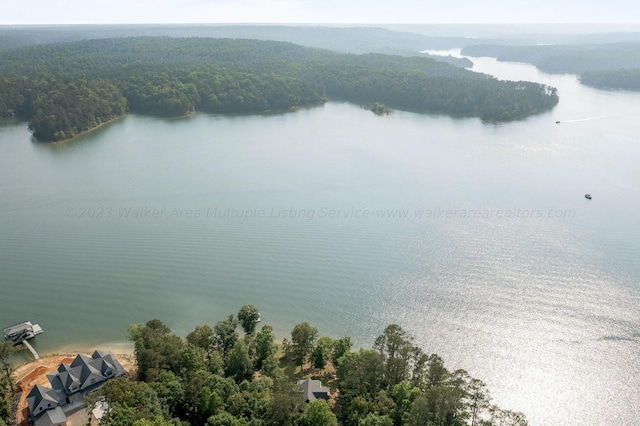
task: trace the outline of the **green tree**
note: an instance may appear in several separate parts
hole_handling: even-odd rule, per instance
[[[266,418],[269,424],[275,426],[292,426],[303,410],[304,404],[303,395],[284,375],[281,370],[276,370],[274,376],[272,392],[272,397],[269,404]]]
[[[351,352],[346,354],[342,357],[336,370],[339,381],[341,393],[354,392],[360,395],[373,395],[381,389],[384,377],[384,364],[378,352],[374,350],[370,350],[360,349],[360,352]]]
[[[396,424],[406,424],[413,404],[414,402],[422,393],[420,389],[412,386],[406,381],[402,381],[393,387],[391,391],[391,397],[396,405],[389,416],[394,420]]]
[[[471,419],[471,426],[475,426],[480,424],[482,413],[486,413],[491,405],[490,402],[491,398],[484,382],[474,378],[470,378],[467,387],[466,392]]]
[[[204,369],[205,365],[205,361],[206,355],[205,351],[201,348],[188,343],[182,345],[180,356],[181,356],[180,365],[180,372],[190,371]]]
[[[333,348],[333,341],[330,337],[322,336],[318,341],[311,353],[311,362],[315,368],[324,369],[327,363],[330,361]]]
[[[215,323],[213,339],[214,347],[220,351],[225,356],[232,349],[239,338],[237,331],[238,322],[233,315],[229,315],[226,319]]]
[[[525,415],[523,413],[500,409],[500,408],[494,405],[488,408],[488,413],[489,420],[480,424],[484,425],[497,426],[528,426],[528,422]]]
[[[237,383],[241,383],[244,380],[251,379],[253,372],[252,365],[248,350],[244,343],[240,340],[238,340],[231,351],[230,350],[225,359],[225,373],[227,377],[232,377]]]
[[[213,329],[208,325],[204,325],[202,326],[196,326],[195,330],[186,335],[186,341],[193,345],[201,348],[206,351],[209,357],[212,347],[213,341]]]
[[[391,324],[385,328],[384,332],[375,341],[374,347],[379,351],[382,358],[386,363],[386,379],[390,387],[394,385],[410,378],[412,371],[411,366],[416,365],[416,361],[425,362],[422,352],[419,348],[413,345],[413,339],[399,326],[395,324]],[[419,372],[422,376],[422,367],[413,372]]]
[[[394,426],[393,420],[389,416],[385,415],[380,415],[376,413],[369,413],[366,417],[358,422],[358,426]]]
[[[142,419],[136,420],[133,424],[133,426],[175,426],[175,422],[171,421],[159,416],[152,419]]]
[[[304,412],[301,417],[296,420],[296,426],[337,426],[338,424],[336,416],[331,410],[331,408],[326,401],[320,399],[309,403],[306,407]]]
[[[339,339],[333,341],[333,347],[332,358],[334,365],[338,363],[340,358],[351,350],[352,346],[352,342],[350,337],[345,336]]]
[[[340,400],[342,405],[341,415],[344,423],[351,425],[357,425],[368,416],[368,414],[376,412],[376,404],[365,396],[354,393],[349,393],[344,395],[341,394]]]
[[[11,361],[11,357],[16,351],[12,341],[0,342],[0,423],[10,424],[11,421],[13,396],[15,391],[15,385],[12,376],[14,370]]]
[[[450,423],[446,423],[433,412],[433,406],[436,405],[425,396],[421,396],[413,402],[408,418],[407,424],[412,426],[435,425],[447,425]]]
[[[279,368],[279,364],[278,361],[274,355],[270,355],[263,361],[261,370],[264,375],[273,378]]]
[[[137,420],[144,419],[153,420],[157,418],[168,419],[169,415],[163,408],[161,403],[156,393],[147,383],[141,382],[134,382],[126,378],[117,378],[106,382],[103,387],[97,390],[93,400],[98,400],[102,398],[109,404],[109,408],[105,414],[102,421],[103,424],[131,424]]]
[[[15,391],[15,387],[12,379],[12,375],[14,370],[11,360],[12,355],[17,352],[16,348],[13,346],[13,342],[9,340],[0,342],[0,380],[2,380],[4,384],[8,386],[8,387],[11,392]]]
[[[261,370],[264,362],[267,358],[274,355],[277,351],[277,347],[275,343],[275,334],[272,327],[268,325],[264,325],[256,335],[256,337],[253,343],[254,345],[255,360],[254,365],[256,370]]]
[[[260,319],[260,314],[258,309],[253,305],[244,305],[239,311],[237,317],[245,333],[252,334],[255,330],[257,324]]]
[[[221,413],[214,415],[208,418],[207,422],[207,426],[242,426],[249,425],[247,421],[243,419],[239,419],[235,417],[231,414],[225,411]]]
[[[306,358],[314,346],[318,334],[318,330],[307,322],[304,322],[295,326],[291,333],[291,345],[290,349],[295,362],[301,367],[303,366]]]
[[[144,325],[140,324],[132,325],[129,329],[129,337],[134,343],[135,352],[138,369],[138,377],[149,382],[153,382],[164,371],[171,371],[179,375],[183,365],[183,352],[184,342],[180,337],[170,333],[170,329],[159,320],[155,319],[148,322]]]
[[[180,410],[184,403],[184,389],[181,380],[173,372],[166,371],[161,374],[156,381],[149,384],[151,388],[155,391],[162,404],[166,407],[172,416],[179,416]]]
[[[445,368],[443,359],[436,354],[432,354],[429,358],[428,364],[427,379],[427,386],[430,387],[436,386],[441,384],[448,378],[449,374],[448,370]]]

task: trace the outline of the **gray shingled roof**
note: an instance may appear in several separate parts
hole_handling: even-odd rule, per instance
[[[317,399],[328,399],[329,388],[323,387],[321,381],[308,378],[309,379],[297,381],[297,384],[302,387],[303,393],[306,401],[311,402]]]
[[[66,416],[63,421],[60,415],[64,416],[64,408],[58,407],[72,407],[67,404],[67,396],[78,392],[82,392],[81,396],[85,396],[90,391],[100,386],[101,383],[111,378],[124,375],[126,371],[114,356],[109,352],[95,351],[91,357],[83,354],[78,354],[71,364],[61,364],[58,368],[56,373],[47,375],[52,388],[36,385],[28,395],[27,400],[30,412],[37,426],[54,426],[66,422]]]
[[[57,373],[48,375],[49,380],[53,388],[60,395],[64,394],[69,395],[78,391],[90,388],[112,377],[117,377],[125,374],[125,370],[113,355],[109,352],[95,351],[91,357],[83,354],[78,354],[71,364],[61,364]]]
[[[59,402],[58,398],[55,391],[47,387],[37,384],[31,390],[26,399],[31,414],[34,419],[47,410],[57,407]]]
[[[45,412],[33,422],[35,426],[51,426],[66,425],[67,418],[63,411],[59,406],[54,409],[45,411]]]

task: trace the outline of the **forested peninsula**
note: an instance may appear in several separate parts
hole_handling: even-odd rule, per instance
[[[583,84],[604,89],[640,90],[640,42],[617,42],[610,43],[569,44],[526,46],[488,45],[479,45],[469,46],[462,49],[462,54],[473,57],[484,56],[496,57],[500,61],[528,62],[534,65],[542,71],[550,73],[570,73],[579,75],[580,80]]]
[[[284,42],[232,39],[149,37],[129,37],[27,46],[0,53],[0,117],[18,116],[27,120],[35,138],[41,141],[61,141],[130,112],[163,116],[180,116],[196,111],[219,113],[253,113],[271,110],[284,110],[323,102],[332,97],[365,104],[380,102],[395,108],[463,116],[473,116],[492,122],[518,119],[550,109],[558,103],[556,88],[535,83],[503,81],[428,58],[372,54],[354,55],[301,46]]]
[[[375,340],[372,348],[353,349],[351,339],[347,336],[337,339],[319,335],[318,330],[307,322],[297,324],[282,344],[277,344],[272,326],[259,324],[260,313],[254,305],[244,305],[238,313],[214,324],[198,326],[184,338],[174,334],[162,321],[156,319],[129,327],[128,335],[134,345],[137,371],[129,377],[110,380],[100,389],[88,395],[85,400],[89,408],[103,401],[108,403],[107,411],[99,422],[101,426],[167,426],[186,425],[229,426],[391,426],[411,425],[454,426],[527,426],[527,420],[522,413],[502,409],[493,404],[487,386],[461,369],[450,371],[440,356],[424,352],[407,332],[395,324],[387,326]],[[0,364],[6,367],[0,374],[9,381],[3,380],[3,391],[8,395],[11,367],[4,363],[12,342],[0,346]],[[321,381],[310,400],[299,381],[309,378]],[[10,419],[10,397],[0,402],[0,424]]]

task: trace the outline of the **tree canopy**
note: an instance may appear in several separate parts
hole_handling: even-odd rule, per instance
[[[197,111],[220,113],[252,113],[270,110],[283,110],[321,103],[330,96],[366,104],[377,102],[399,108],[464,116],[476,116],[486,121],[504,121],[522,118],[552,108],[558,101],[556,89],[535,83],[503,81],[426,57],[404,57],[374,53],[357,55],[341,53],[274,41],[227,39],[149,37],[131,37],[29,46],[0,53],[0,116],[25,116],[35,137],[44,141],[63,140],[130,112],[166,116],[178,116]]]
[[[276,426],[313,426],[317,425],[374,426],[426,425],[441,426],[527,426],[524,414],[501,409],[493,404],[486,385],[463,370],[448,370],[440,357],[434,354],[428,355],[414,344],[412,337],[397,324],[388,325],[375,341],[373,349],[361,348],[352,352],[349,337],[334,340],[326,336],[317,339],[318,329],[305,322],[296,325],[291,333],[292,343],[304,349],[276,359],[273,329],[266,324],[256,332],[235,340],[230,349],[225,352],[225,345],[209,345],[215,338],[215,327],[200,325],[184,339],[172,333],[169,326],[156,319],[129,327],[129,337],[134,343],[138,380],[120,378],[108,381],[104,386],[87,397],[87,404],[91,407],[102,401],[108,402],[108,409],[100,421],[101,426],[237,425]],[[306,402],[301,388],[295,382],[306,377],[322,380],[322,384],[330,388],[331,398]],[[299,364],[300,354],[314,353],[320,346],[325,366],[294,371]],[[10,403],[13,393],[3,380],[4,386],[0,406],[1,422],[10,423]],[[217,324],[231,325],[231,316]],[[5,344],[1,356],[12,349]]]
[[[258,309],[253,305],[245,305],[238,311],[237,317],[245,333],[252,334],[255,330],[257,324],[261,317]]]
[[[491,56],[503,61],[527,62],[532,64],[542,71],[553,73],[568,73],[579,74],[581,83],[604,89],[611,89],[640,90],[640,42],[632,42],[565,44],[526,46],[486,45],[469,46],[461,50],[464,55],[475,56]]]
[[[319,425],[375,426],[408,425],[459,426],[527,425],[523,414],[500,409],[492,404],[490,394],[483,382],[472,377],[464,370],[449,371],[440,357],[434,354],[428,355],[414,344],[412,337],[397,324],[388,325],[375,341],[372,349],[362,348],[352,352],[349,337],[334,340],[326,336],[318,338],[318,330],[306,321],[293,327],[286,354],[276,361],[273,329],[267,324],[255,332],[236,339],[228,351],[224,344],[210,345],[218,332],[213,330],[230,327],[223,334],[229,335],[234,318],[230,316],[212,328],[205,325],[198,326],[184,340],[173,334],[165,324],[158,320],[131,326],[129,334],[134,343],[140,383],[129,383],[124,379],[111,382],[93,400],[101,396],[110,402],[109,414],[101,421],[101,425],[182,423],[216,425],[283,425],[296,426]],[[331,388],[332,397],[327,401],[321,398],[305,404],[302,391],[295,382],[310,375]],[[297,370],[301,363],[310,368]],[[216,366],[211,367],[211,359],[217,359]]]
[[[12,376],[14,369],[11,361],[11,357],[16,351],[11,340],[0,342],[0,425],[5,424],[11,424],[12,416],[12,407],[13,403],[12,396],[15,389],[15,385]]]

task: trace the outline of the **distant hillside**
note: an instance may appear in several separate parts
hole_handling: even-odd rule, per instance
[[[640,68],[640,42],[635,43],[618,43],[571,45],[519,46],[489,45],[478,45],[465,47],[461,52],[465,55],[474,57],[483,56],[490,56],[502,61],[511,61],[531,63],[541,70],[550,73],[568,73],[581,74],[585,72]]]
[[[0,53],[0,116],[22,115],[28,119],[30,128],[39,140],[63,140],[124,114],[128,111],[163,116],[184,115],[196,110],[220,113],[241,113],[288,109],[321,102],[328,97],[336,97],[358,103],[380,102],[396,108],[464,116],[476,116],[486,121],[505,121],[522,118],[551,108],[559,102],[555,89],[537,83],[500,81],[490,76],[473,72],[428,58],[395,56],[379,54],[353,55],[271,41],[200,38],[137,37],[89,40],[77,42],[30,46]]]
[[[623,90],[640,91],[640,68],[634,69],[621,69],[617,70],[588,72],[584,73],[580,76],[580,80],[583,84],[604,89],[617,90]]]
[[[207,38],[235,38],[290,42],[300,45],[356,54],[379,53],[407,56],[429,56],[419,52],[429,49],[447,49],[465,46],[471,39],[459,37],[452,38],[430,37],[412,33],[372,27],[285,26],[266,25],[76,25],[72,26],[50,26],[0,27],[0,51],[37,44],[45,44],[117,37],[162,36],[184,38],[200,37]],[[471,62],[466,59],[440,56],[434,59],[462,67],[471,67]]]
[[[466,47],[461,51],[466,56],[488,56],[495,57],[501,61],[511,61],[532,63],[540,70],[551,73],[571,73],[580,75],[580,81],[584,84],[605,89],[613,89],[640,90],[640,42],[571,45],[527,46],[480,45]]]

